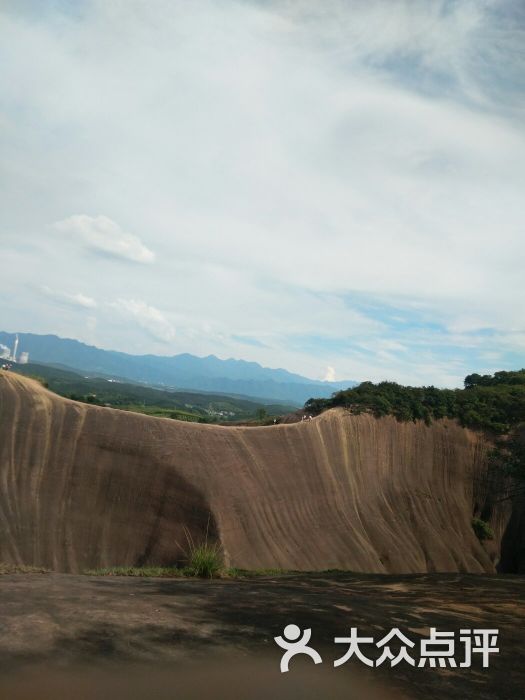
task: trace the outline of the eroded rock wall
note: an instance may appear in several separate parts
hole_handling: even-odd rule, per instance
[[[278,568],[305,570],[341,568],[364,572],[493,571],[500,539],[489,553],[478,541],[471,528],[475,485],[483,475],[486,445],[480,436],[447,420],[431,424],[400,423],[390,416],[378,420],[366,413],[355,417],[338,408],[311,421],[258,428],[209,426],[148,417],[127,412],[81,404],[58,397],[31,380],[3,371],[0,375],[0,561],[40,565],[61,571],[79,571],[91,567],[174,563],[183,559],[189,537],[197,542],[207,535],[220,538],[228,565],[246,568]],[[505,529],[503,517],[498,539]]]

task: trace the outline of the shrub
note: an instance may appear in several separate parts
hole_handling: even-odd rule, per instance
[[[477,537],[480,541],[491,539],[493,539],[494,535],[493,531],[489,524],[485,521],[479,518],[472,518],[472,527]]]

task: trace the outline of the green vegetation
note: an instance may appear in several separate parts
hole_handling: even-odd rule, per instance
[[[213,578],[220,578],[228,575],[227,570],[222,568],[221,561],[222,561],[219,547],[197,547],[188,565],[180,567],[176,566],[110,567],[85,570],[84,575],[101,576],[157,577],[172,578],[190,577]]]
[[[195,570],[192,566],[182,567],[169,567],[148,566],[144,567],[111,567],[86,570],[83,575],[96,576],[114,576],[147,577],[176,578],[189,577],[193,578],[197,576]],[[297,574],[298,572],[279,569],[260,569],[250,570],[234,568],[220,568],[211,575],[204,573],[200,576],[204,578],[224,578],[247,579],[266,577],[276,577]],[[316,574],[321,572],[309,572]],[[307,572],[299,572],[302,574]]]
[[[471,523],[475,534],[480,541],[491,539],[493,539],[494,535],[493,531],[488,522],[482,519],[474,517]]]
[[[203,394],[186,391],[174,391],[97,376],[84,377],[73,371],[46,365],[28,364],[26,365],[13,365],[12,371],[34,378],[55,393],[70,399],[94,405],[116,408],[158,417],[204,423],[211,423],[241,421],[255,421],[264,411],[264,416],[278,416],[296,409],[292,406],[277,404],[265,405],[255,400],[212,394]]]
[[[195,543],[189,530],[184,528],[187,544],[187,565],[185,568],[186,575],[191,575],[200,577],[211,578],[219,576],[223,568],[222,550],[219,543],[210,541],[209,536],[209,530],[211,515],[209,515],[205,536],[202,541]]]
[[[192,571],[194,576],[208,578],[212,578],[218,576],[222,569],[222,555],[220,545],[215,543],[211,544],[206,542],[199,545],[192,547],[190,554],[189,562],[186,570],[190,576]]]
[[[24,376],[26,376],[31,379],[38,382],[39,383],[45,388],[49,388],[48,382],[42,376],[30,374],[28,374]]]
[[[210,518],[207,525],[205,538],[196,544],[188,528],[184,529],[187,544],[186,555],[186,565],[182,567],[174,566],[162,567],[156,566],[134,567],[112,567],[84,571],[88,575],[145,577],[190,577],[213,578],[224,576],[225,572],[223,565],[222,550],[219,543],[210,541],[209,534]]]
[[[393,414],[399,421],[422,420],[428,425],[434,420],[447,417],[458,420],[461,425],[485,432],[494,443],[494,448],[490,456],[491,467],[510,477],[513,485],[508,489],[504,498],[525,493],[525,368],[517,371],[501,371],[491,375],[470,374],[464,380],[464,389],[439,389],[435,387],[409,387],[390,382],[373,383],[365,381],[356,387],[334,393],[330,399],[310,399],[305,405],[306,412],[318,414],[330,407],[342,406],[355,413],[367,411],[378,417]]]
[[[142,577],[180,577],[185,575],[185,570],[174,567],[160,567],[151,566],[147,567],[109,567],[97,569],[90,569],[83,572],[85,575],[98,576],[119,576]]]
[[[369,411],[377,416],[392,415],[401,421],[423,419],[428,425],[432,420],[446,417],[459,420],[462,425],[490,432],[499,435],[507,434],[517,425],[525,420],[525,369],[515,372],[498,372],[493,376],[469,375],[465,380],[465,389],[439,389],[433,386],[423,387],[409,387],[390,382],[375,384],[366,381],[355,387],[335,393],[328,399],[311,399],[304,405],[307,412],[317,414],[329,408],[343,406],[355,412]]]
[[[500,371],[493,374],[495,375],[480,375],[476,373],[467,376],[464,381],[465,388],[471,388],[476,386],[525,385],[525,369],[521,370],[513,371]]]
[[[17,574],[48,573],[47,569],[40,567],[30,566],[26,565],[22,565],[8,564],[0,562],[0,575]]]

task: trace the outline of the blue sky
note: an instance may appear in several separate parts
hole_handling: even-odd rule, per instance
[[[525,366],[524,200],[525,182],[525,9],[523,3],[482,0],[458,2],[366,1],[140,1],[18,2],[1,8],[0,85],[1,329],[57,334],[132,353],[191,354],[244,358],[318,378],[392,380],[414,384],[460,385],[465,374]]]

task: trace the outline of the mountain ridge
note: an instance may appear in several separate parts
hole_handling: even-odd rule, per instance
[[[134,355],[120,351],[102,349],[71,338],[62,338],[53,334],[19,333],[19,351],[29,352],[31,361],[57,365],[62,364],[72,369],[113,375],[148,384],[156,384],[169,388],[242,395],[249,397],[291,401],[296,405],[301,405],[312,396],[326,398],[339,389],[355,385],[354,381],[329,382],[311,379],[281,368],[269,368],[252,361],[230,358],[223,360],[212,354],[205,357],[200,357],[187,353],[165,356],[150,354]],[[16,334],[0,331],[0,343],[12,348]]]

